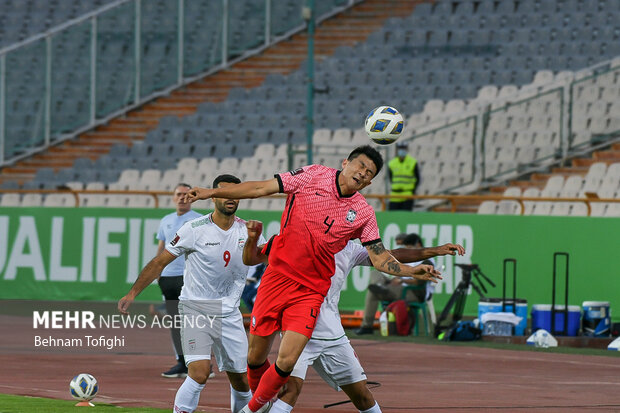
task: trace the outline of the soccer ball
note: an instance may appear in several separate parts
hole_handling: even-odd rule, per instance
[[[98,383],[96,379],[92,375],[85,373],[81,373],[76,376],[71,380],[70,385],[70,390],[72,397],[78,400],[87,401],[93,399],[96,395],[98,391]]]
[[[370,139],[377,144],[386,145],[395,142],[400,136],[404,128],[404,122],[403,117],[398,110],[390,106],[379,106],[371,111],[366,118],[365,123],[365,129]]]

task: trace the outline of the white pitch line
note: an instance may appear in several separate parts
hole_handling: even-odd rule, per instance
[[[501,355],[500,359],[507,359],[523,361],[533,361],[549,363],[556,363],[580,365],[588,366],[589,367],[596,366],[616,368],[620,368],[620,363],[617,365],[611,365],[608,363],[595,363],[591,361],[566,360],[564,359],[554,359],[537,357],[527,356],[525,351],[517,356],[507,355]],[[482,354],[467,352],[460,355],[463,356],[468,356],[472,358],[481,358],[488,359],[490,354]],[[570,356],[569,354],[555,353],[548,353],[549,355],[566,356]]]
[[[495,382],[483,381],[448,381],[438,380],[434,380],[430,382],[433,384],[495,384]]]
[[[29,390],[39,391],[55,393],[62,393],[61,391],[57,390],[48,389],[36,388],[28,387]],[[12,386],[8,385],[0,384],[0,388],[1,387],[12,389],[17,389],[22,390],[25,388],[22,386]]]

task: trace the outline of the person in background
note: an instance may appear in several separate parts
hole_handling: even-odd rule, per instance
[[[184,196],[191,188],[190,184],[180,183],[174,188],[173,201],[176,206],[176,211],[163,217],[160,223],[157,235],[158,242],[157,257],[161,254],[167,244],[174,239],[176,233],[184,223],[203,215],[192,210],[192,204],[184,201]],[[182,254],[164,268],[158,280],[159,286],[165,299],[165,306],[167,315],[174,317],[178,314],[178,305],[179,297],[183,284],[183,273],[185,265],[185,258]],[[187,369],[181,345],[180,329],[172,327],[171,332],[173,344],[177,359],[177,363],[168,370],[162,373],[162,377],[175,378],[184,378],[187,374]]]
[[[370,281],[365,301],[364,318],[359,329],[355,330],[356,335],[372,334],[375,332],[373,327],[376,313],[380,301],[394,301],[401,298],[403,287],[406,285],[423,285],[427,282],[414,279],[403,279],[396,277],[391,277],[379,271],[372,271],[370,277]],[[422,261],[408,264],[414,266],[422,263],[429,264],[434,266],[434,262],[428,260],[432,257],[447,255],[464,255],[464,248],[460,245],[448,243],[438,247],[424,248],[422,241],[418,234],[411,233],[407,235],[402,242],[404,248],[419,250],[419,255]],[[434,286],[427,284],[427,288],[418,290],[410,290],[407,295],[407,300],[422,302],[427,300],[432,292]]]
[[[411,211],[415,202],[411,199],[397,197],[400,195],[414,195],[417,187],[420,182],[419,167],[416,159],[408,154],[408,143],[399,141],[396,145],[396,157],[391,160],[388,164],[388,172],[391,188],[388,210],[400,210]]]

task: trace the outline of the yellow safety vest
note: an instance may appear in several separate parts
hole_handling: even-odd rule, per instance
[[[417,181],[414,172],[417,160],[412,157],[407,155],[402,163],[400,158],[396,157],[390,161],[388,165],[391,172],[391,196],[404,194],[409,195],[413,194]],[[390,198],[390,202],[404,202],[408,200],[404,198]]]

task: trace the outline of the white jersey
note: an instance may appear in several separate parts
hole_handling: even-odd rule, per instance
[[[346,245],[343,250],[335,254],[335,272],[331,279],[331,286],[324,300],[312,335],[312,339],[327,340],[334,340],[346,336],[342,326],[338,306],[341,292],[345,284],[346,279],[352,268],[358,265],[372,265],[366,248],[355,242],[349,241]]]
[[[221,300],[223,315],[238,309],[240,299],[245,283],[249,267],[243,264],[242,257],[243,248],[248,235],[244,220],[236,217],[232,226],[225,232],[212,221],[212,214],[207,215],[187,222],[178,230],[175,237],[165,248],[172,254],[178,256],[185,254],[184,282],[179,299],[184,300]],[[266,242],[262,234],[259,239],[260,244]]]

